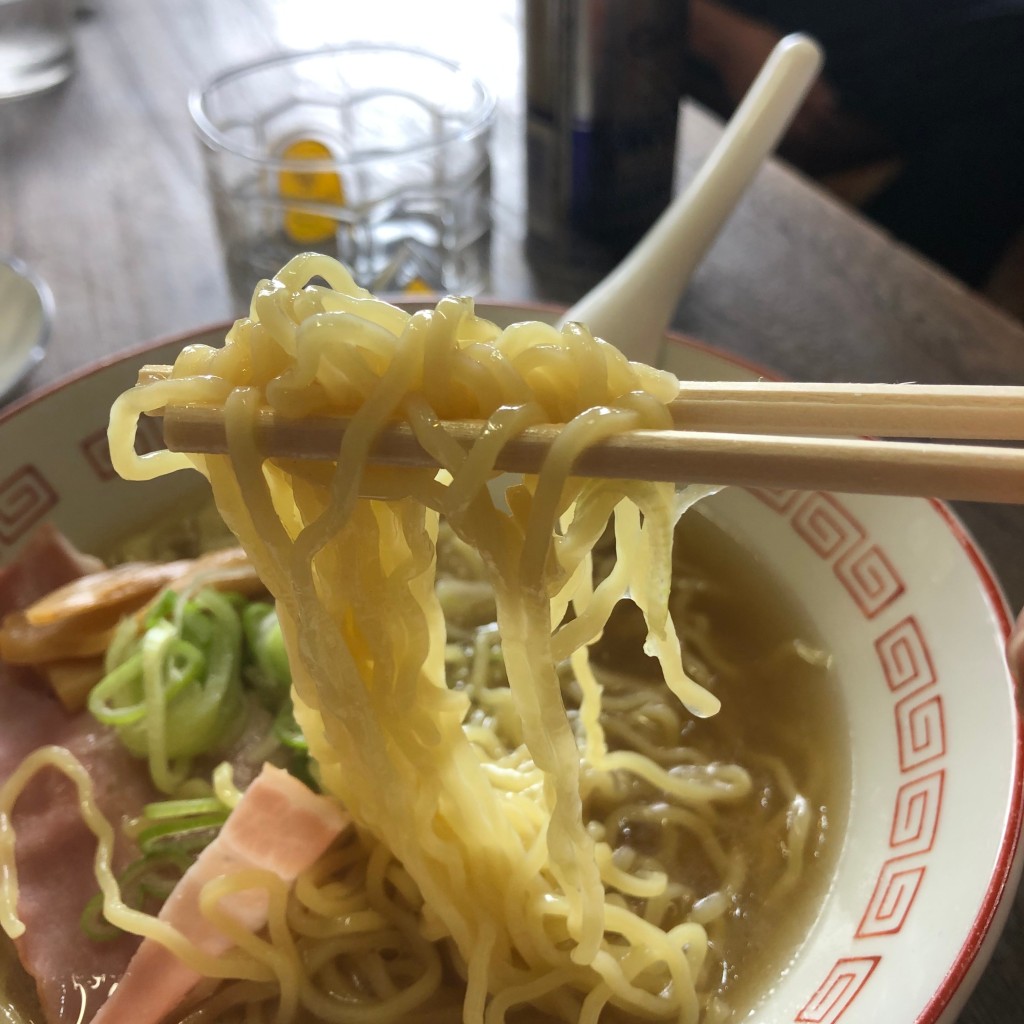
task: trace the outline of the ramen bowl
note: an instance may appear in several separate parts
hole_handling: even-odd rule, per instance
[[[973,541],[946,507],[938,502],[775,490],[728,489],[707,500],[709,514],[789,593],[830,652],[849,738],[849,799],[845,830],[828,885],[787,967],[765,982],[751,1017],[761,1024],[876,1024],[951,1024],[987,962],[1005,919],[1021,866],[1022,761],[1020,720],[1003,650],[1011,620],[997,583]],[[184,473],[144,484],[123,482],[112,469],[106,439],[107,414],[113,397],[132,384],[142,363],[170,361],[185,343],[221,343],[224,325],[140,349],[84,372],[0,414],[0,562],[7,562],[40,524],[50,520],[83,549],[97,549],[188,503],[206,486],[198,474]],[[682,378],[743,380],[760,372],[677,336],[666,346],[665,365]],[[556,316],[555,312],[481,303],[479,312],[501,323]],[[152,449],[162,446],[156,424],[144,421],[138,443]]]

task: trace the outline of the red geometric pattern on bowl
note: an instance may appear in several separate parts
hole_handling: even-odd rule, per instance
[[[857,938],[897,933],[901,930],[926,874],[926,855],[932,850],[937,833],[946,771],[940,770],[905,783],[898,792],[889,842],[891,848],[901,852],[884,863],[871,898],[856,932]]]
[[[921,627],[914,616],[908,616],[883,634],[875,643],[876,649],[889,689],[895,691],[908,686],[927,685],[936,681],[936,674],[930,653],[921,632]]]
[[[749,492],[755,496],[761,501],[777,512],[782,512],[790,510],[802,496],[802,492],[776,489],[748,488]]]
[[[33,465],[24,465],[0,482],[0,542],[7,545],[13,545],[29,532],[58,502],[58,494],[39,469]]]
[[[821,984],[795,1018],[801,1024],[836,1024],[857,997],[881,960],[877,955],[857,958],[842,958],[837,961]]]
[[[831,494],[812,492],[797,507],[790,522],[799,536],[822,558],[831,562],[846,555],[861,544],[866,538],[866,532],[847,509]]]
[[[99,479],[105,482],[117,478],[111,460],[105,424],[89,434],[79,442],[87,463]],[[156,418],[144,416],[139,418],[136,436],[136,451],[140,454],[156,451],[164,447],[160,423]]]
[[[925,876],[926,869],[925,865],[906,862],[906,858],[896,858],[884,863],[870,901],[856,933],[857,938],[899,933],[904,924]]]
[[[117,475],[112,465],[107,437],[106,428],[101,428],[87,435],[80,443],[80,447],[85,457],[87,463],[99,479],[104,482],[114,479]]]
[[[877,545],[858,546],[837,561],[834,567],[836,574],[865,617],[873,618],[903,593],[905,586],[887,557]]]
[[[906,779],[897,790],[888,845],[894,854],[883,861],[853,939],[875,943],[900,932],[927,877],[927,861],[935,839],[942,810],[945,769],[936,764],[946,753],[945,723],[937,676],[925,633],[915,616],[909,615],[883,630],[872,642],[890,693],[914,688],[895,703],[893,710],[899,756],[898,770]],[[751,495],[785,519],[812,552],[830,567],[867,622],[902,599],[907,589],[889,557],[850,510],[836,495],[816,492],[805,494],[751,490]],[[854,1002],[883,957],[872,950],[872,956],[839,958],[795,1021],[834,1024]],[[934,769],[925,776],[915,774],[926,763]]]
[[[789,515],[791,526],[818,556],[831,564],[836,575],[865,618],[874,618],[904,593],[905,585],[883,550],[871,542],[864,527],[833,494],[814,492],[801,496],[793,492],[778,492],[751,490],[751,494],[776,512]]]
[[[942,699],[939,694],[930,692],[931,687],[923,687],[897,703],[895,710],[901,772],[907,772],[943,756],[946,750],[946,738]]]
[[[939,814],[942,803],[946,771],[942,769],[904,783],[898,791],[890,837],[890,848],[901,849],[906,853],[926,853],[931,851],[938,830]]]

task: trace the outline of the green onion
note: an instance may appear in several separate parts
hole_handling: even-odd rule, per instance
[[[216,796],[199,798],[167,800],[148,804],[143,808],[143,818],[151,820],[163,820],[209,814],[222,811],[226,812],[227,808]]]
[[[136,755],[147,758],[154,783],[173,798],[148,804],[139,818],[125,826],[142,853],[119,878],[124,903],[142,910],[162,903],[195,858],[216,836],[230,812],[228,804],[211,793],[210,779],[188,777],[193,758],[226,747],[244,718],[244,688],[247,684],[274,716],[269,750],[277,743],[288,752],[288,770],[317,789],[307,743],[296,721],[290,697],[291,676],[276,608],[266,602],[248,602],[243,596],[204,589],[186,597],[169,590],[159,596],[141,623],[132,616],[119,625],[105,659],[106,676],[90,691],[88,709],[100,721],[115,729],[124,745]],[[80,918],[83,932],[94,939],[114,938],[121,932],[104,920],[102,895],[94,896]],[[233,789],[230,768],[225,762],[216,771],[227,769],[227,783]]]
[[[291,672],[276,611],[272,605],[261,602],[253,602],[242,611],[241,618],[248,648],[253,660],[248,676],[265,705],[272,710],[279,706],[281,700],[287,696],[291,685]]]
[[[274,720],[273,729],[275,735],[284,746],[291,750],[308,752],[308,743],[295,719],[292,705],[289,699],[281,708]]]
[[[90,693],[88,707],[98,720],[115,728],[126,747],[138,756],[148,758],[153,782],[165,792],[173,792],[187,777],[191,759],[225,744],[242,720],[242,657],[243,631],[240,615],[245,600],[205,588],[187,600],[167,590],[154,604],[139,631],[133,619],[119,627],[107,656],[107,674]]]
[[[145,704],[140,700],[142,653],[136,652],[110,672],[90,691],[87,702],[90,713],[102,723],[112,725],[125,725],[140,720],[145,714]]]
[[[151,778],[158,789],[171,796],[204,795],[210,790],[209,779],[189,778],[194,758],[224,750],[245,720],[245,690],[253,691],[274,718],[267,752],[277,743],[288,752],[288,770],[305,781],[313,781],[307,743],[295,719],[290,698],[291,674],[276,609],[268,602],[249,602],[242,596],[205,588],[189,596],[166,591],[157,598],[141,623],[135,618],[126,619],[117,629],[105,660],[106,674],[88,696],[89,711],[100,721],[115,729],[124,745],[137,756],[148,760]],[[217,822],[191,823],[164,830],[155,828],[153,815],[148,815],[146,841],[174,841],[191,846],[204,843]],[[222,805],[163,802],[165,818],[172,821],[202,813],[219,814]]]
[[[149,629],[162,619],[172,619],[178,599],[176,593],[169,589],[164,591],[151,606],[144,621],[144,628]]]
[[[140,849],[146,854],[165,852],[172,849],[188,853],[200,851],[212,841],[217,831],[227,818],[229,812],[225,809],[215,813],[195,816],[185,821],[179,820],[161,821],[140,830],[138,837]]]

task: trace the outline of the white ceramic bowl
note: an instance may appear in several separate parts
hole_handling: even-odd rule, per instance
[[[757,1010],[758,1024],[801,1022],[820,1024],[951,1024],[992,951],[1019,875],[1022,798],[1022,728],[1002,650],[1010,621],[996,581],[969,536],[945,506],[931,501],[733,489],[714,498],[716,518],[758,554],[801,603],[835,657],[850,728],[852,788],[848,828],[830,889],[795,961]],[[224,328],[157,345],[94,368],[0,415],[0,562],[8,560],[36,525],[48,518],[86,549],[143,524],[202,484],[197,474],[180,474],[148,484],[125,484],[111,470],[104,432],[111,398],[132,383],[142,362],[169,362],[185,340],[220,344]],[[667,347],[666,366],[683,378],[750,379],[758,371],[677,338]],[[543,310],[481,305],[480,312],[500,322],[554,315]]]

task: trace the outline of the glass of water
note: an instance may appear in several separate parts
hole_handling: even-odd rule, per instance
[[[472,295],[487,287],[491,220],[489,141],[494,112],[494,99],[478,80],[454,63],[416,49],[366,44],[351,44],[304,53],[289,53],[224,71],[190,96],[190,110],[203,147],[207,177],[233,294],[240,307],[247,305],[257,281],[273,274],[294,254],[312,250],[332,255],[346,264],[360,284],[377,292],[434,291]]]
[[[73,52],[70,14],[67,0],[0,0],[0,101],[12,100],[42,92],[60,84],[68,78],[73,68]]]

